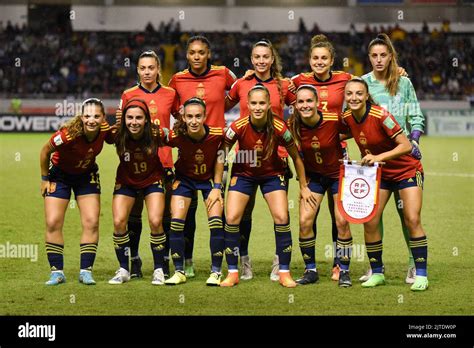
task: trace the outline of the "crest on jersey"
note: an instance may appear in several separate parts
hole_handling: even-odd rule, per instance
[[[322,99],[328,99],[329,91],[326,89],[321,88],[319,91],[319,97]]]
[[[359,141],[362,145],[366,145],[367,144],[367,140],[364,133],[362,131],[359,136]]]
[[[312,148],[315,152],[319,150],[320,148],[320,144],[319,139],[315,136],[312,137],[311,146]]]
[[[260,155],[263,151],[263,144],[261,140],[259,139],[254,146],[255,151],[256,149],[257,155]]]
[[[199,83],[197,86],[196,91],[196,97],[203,99],[205,95],[205,90],[204,85],[203,83]]]
[[[354,161],[352,162],[345,160],[341,167],[339,177],[339,190],[337,203],[339,210],[344,218],[351,223],[364,223],[370,221],[376,214],[379,198],[379,189],[381,178],[381,168],[377,163],[373,166],[361,166]]]
[[[194,158],[195,156],[195,162],[198,164],[202,164],[204,161],[204,155],[202,150],[200,149],[199,148],[196,152]]]

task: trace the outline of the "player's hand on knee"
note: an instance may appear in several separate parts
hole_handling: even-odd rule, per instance
[[[224,204],[222,197],[221,190],[222,189],[218,189],[214,188],[216,189],[212,189],[206,201],[206,205],[208,212],[209,212],[216,203],[219,203],[223,208]]]
[[[309,208],[316,209],[318,204],[316,194],[311,191],[308,187],[305,187],[300,190],[300,196],[304,203],[306,211]]]

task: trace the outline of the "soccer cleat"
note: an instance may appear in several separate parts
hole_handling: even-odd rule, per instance
[[[378,273],[374,274],[372,274],[370,278],[366,281],[361,284],[362,286],[363,287],[368,288],[375,287],[379,285],[384,285],[385,283],[385,279],[384,274]]]
[[[55,271],[51,272],[50,278],[45,284],[49,286],[57,285],[66,282],[66,278],[63,272],[64,271]]]
[[[88,270],[80,270],[79,278],[79,282],[84,284],[87,285],[95,285],[96,283],[92,276],[92,272]]]
[[[305,270],[303,276],[295,281],[298,285],[305,285],[315,283],[319,280],[319,276],[317,271],[309,270]]]
[[[281,285],[288,288],[292,288],[296,287],[297,284],[296,283],[292,278],[290,274],[290,272],[279,272],[279,281]]]
[[[272,264],[272,270],[270,276],[270,280],[273,281],[279,281],[280,277],[279,276],[279,256],[277,255],[275,255]]]
[[[231,287],[238,284],[239,282],[239,277],[238,272],[229,272],[227,276],[224,281],[220,282],[220,287]]]
[[[156,269],[155,269],[153,274],[152,281],[151,283],[154,285],[164,285],[165,281],[165,278],[164,273],[162,268],[158,268]]]
[[[209,286],[219,286],[221,282],[221,273],[219,272],[211,272],[210,276],[209,277],[206,282],[206,285]]]
[[[187,278],[194,278],[195,276],[194,268],[193,267],[193,263],[192,259],[188,259],[190,260],[185,260],[185,274]]]
[[[416,273],[416,269],[414,266],[410,266],[412,267],[409,267],[407,273],[405,281],[406,284],[413,284],[415,283]]]
[[[338,281],[340,276],[340,269],[339,265],[335,265],[332,269],[331,275],[331,279],[335,281]]]
[[[164,283],[167,285],[176,285],[180,284],[185,283],[187,279],[185,273],[184,273],[181,271],[175,271],[174,275],[170,278],[165,281]]]
[[[247,255],[241,257],[241,275],[240,279],[245,280],[249,280],[253,278],[253,274],[251,262],[250,257]]]
[[[122,284],[129,281],[130,279],[130,272],[123,268],[119,268],[116,272],[114,277],[111,279],[110,279],[108,283],[114,285]]]
[[[351,287],[352,285],[351,279],[350,278],[349,271],[340,270],[338,283],[339,287]]]
[[[142,278],[143,276],[142,269],[141,271],[142,263],[142,262],[140,258],[138,256],[136,259],[132,259],[131,262],[130,274],[130,278]]]
[[[425,276],[415,276],[415,281],[413,285],[412,285],[410,289],[413,291],[424,291],[428,289],[428,278]]]
[[[167,280],[170,276],[170,267],[169,269],[170,260],[165,258],[164,261],[163,266],[163,270],[164,276]]]

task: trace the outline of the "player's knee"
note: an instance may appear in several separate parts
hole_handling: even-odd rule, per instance
[[[114,230],[117,231],[126,231],[127,219],[124,217],[119,216],[121,217],[114,216],[113,220],[114,226]]]
[[[60,232],[62,224],[63,224],[63,220],[59,218],[47,218],[46,221],[46,232],[49,233],[55,233]]]
[[[225,218],[227,224],[230,225],[234,225],[239,224],[242,218],[239,216],[235,214],[227,214]]]
[[[406,214],[404,218],[405,224],[410,232],[411,231],[412,231],[420,229],[421,225],[421,220],[419,215],[417,214]]]
[[[99,227],[99,221],[98,217],[94,217],[96,216],[92,217],[89,217],[83,218],[82,224],[84,230],[94,232],[98,231]]]
[[[274,215],[274,223],[280,225],[289,223],[288,222],[288,214],[286,213],[278,213]]]
[[[342,234],[341,233],[345,235],[349,234],[350,235],[349,223],[342,217],[341,217],[334,219],[337,221],[335,221],[338,232],[338,234]]]
[[[149,224],[152,231],[156,231],[161,227],[163,220],[161,216],[150,216],[149,219]]]

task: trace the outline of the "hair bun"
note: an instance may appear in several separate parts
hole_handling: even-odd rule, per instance
[[[327,37],[323,34],[320,34],[313,36],[311,40],[311,45],[314,45],[321,42],[327,42],[329,41]]]

